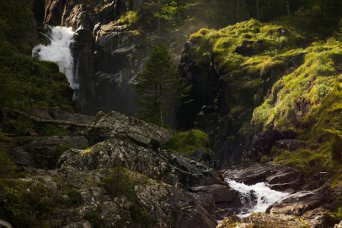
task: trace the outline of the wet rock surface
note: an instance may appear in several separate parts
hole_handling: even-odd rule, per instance
[[[280,191],[293,191],[297,190],[301,187],[304,182],[303,180],[302,173],[292,168],[286,167],[282,167],[270,164],[268,163],[262,164],[258,164],[242,167],[235,169],[230,169],[222,171],[224,177],[227,179],[235,180],[239,182],[242,182],[248,185],[252,185],[261,182],[266,182],[272,189]]]
[[[291,194],[285,199],[272,205],[267,209],[265,214],[257,213],[244,218],[239,218],[229,217],[222,222],[218,227],[309,227],[332,227],[337,222],[333,215],[332,211],[335,211],[339,201],[337,195],[342,193],[338,190],[331,190],[331,181],[323,177],[322,174],[313,176],[310,180],[298,171],[291,168],[277,166],[273,164],[266,163],[264,164],[256,164],[234,169],[223,170],[222,173],[225,179],[233,180],[250,185],[260,182],[264,182],[272,189],[279,191],[285,191]]]

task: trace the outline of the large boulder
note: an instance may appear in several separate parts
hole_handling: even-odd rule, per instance
[[[216,220],[221,220],[225,217],[233,214],[237,212],[242,205],[239,194],[236,190],[232,189],[227,185],[219,184],[215,184],[213,185],[191,187],[190,191],[194,193],[193,195],[199,200],[200,204],[216,218]]]
[[[131,140],[135,143],[145,146],[153,146],[153,147],[161,145],[167,142],[171,138],[171,133],[165,129],[153,124],[149,124],[145,122],[135,118],[126,116],[120,113],[114,111],[106,114],[99,114],[97,119],[88,126],[87,135],[91,143],[95,143],[106,139],[113,138],[119,138],[129,140]]]
[[[101,168],[111,168],[119,166],[138,172],[155,179],[160,180],[171,185],[176,186],[190,187],[191,186],[223,183],[218,174],[204,165],[176,154],[165,151],[158,151],[148,148],[147,148],[118,139],[113,138],[97,144],[85,150],[70,150],[64,153],[60,159],[59,164],[59,170],[95,170]]]
[[[195,102],[183,106],[180,111],[180,125],[187,127],[193,123],[210,136],[217,157],[225,163],[240,162],[242,153],[246,148],[247,144],[253,144],[256,130],[251,124],[254,109],[260,105],[272,86],[279,78],[300,66],[303,59],[303,52],[292,52],[288,49],[296,47],[295,43],[303,39],[295,32],[276,24],[264,24],[252,19],[223,28],[219,30],[203,28],[191,35],[184,48],[180,62],[180,71],[185,80],[192,85],[191,96]],[[270,138],[267,143],[260,146],[268,152],[277,139],[283,139],[276,136]],[[267,50],[273,51],[276,55],[267,55]],[[287,58],[282,58],[283,53]]]
[[[44,137],[37,137],[25,139],[21,139],[19,143],[23,144],[13,149],[11,155],[13,159],[18,166],[31,167],[45,169],[53,169],[57,167],[57,162],[62,153],[68,149],[71,148],[83,149],[88,147],[89,143],[86,137],[82,136],[48,136]],[[16,140],[19,141],[19,139]]]
[[[278,166],[271,163],[267,163],[261,164],[257,163],[251,165],[228,169],[222,170],[222,174],[226,180],[227,179],[233,180],[244,183],[248,185],[252,185],[261,182],[266,182],[270,188],[280,191],[284,191],[293,192],[299,189],[306,182],[304,182],[302,173],[295,169],[294,168]]]

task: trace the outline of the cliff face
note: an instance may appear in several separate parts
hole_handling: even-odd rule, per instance
[[[122,0],[106,1],[86,1],[40,0],[35,0],[34,11],[37,19],[46,24],[68,26],[76,30],[76,40],[73,50],[75,62],[74,67],[75,76],[80,83],[80,88],[76,92],[81,112],[93,114],[100,110],[106,111],[114,109],[127,114],[136,114],[138,110],[136,102],[136,94],[132,86],[136,77],[149,53],[150,48],[157,43],[166,42],[177,57],[185,40],[185,35],[208,24],[208,21],[222,21],[226,24],[245,18],[244,1],[240,1],[238,5],[233,1],[223,2],[220,9],[216,4],[206,3],[199,0],[187,3],[191,5],[177,6],[174,14],[166,12],[160,19],[156,18],[156,10],[163,14],[164,6],[148,1],[135,0],[129,1]],[[232,14],[222,14],[222,6],[230,10]],[[214,11],[207,12],[207,16],[196,11],[206,12],[206,6]],[[224,19],[217,14],[218,11],[222,15],[229,15]]]
[[[195,120],[197,126],[210,134],[212,139],[212,145],[218,156],[227,161],[237,161],[242,158],[260,161],[272,159],[288,164],[296,165],[307,172],[327,171],[341,164],[340,152],[341,144],[341,118],[340,111],[341,99],[339,98],[341,89],[340,58],[340,42],[334,39],[324,42],[316,42],[312,43],[291,28],[274,24],[266,24],[252,20],[217,30],[202,29],[192,35],[186,44],[180,63],[180,68],[184,78],[193,85],[192,96],[196,102],[186,106],[179,113],[189,114],[187,121]],[[191,119],[197,114],[196,119]]]
[[[239,161],[254,130],[250,124],[253,110],[263,102],[264,97],[275,82],[285,74],[291,71],[303,62],[301,53],[286,53],[302,41],[303,37],[291,30],[278,25],[264,24],[254,20],[250,20],[218,30],[202,29],[192,35],[186,45],[180,63],[180,69],[184,78],[193,85],[192,96],[195,102],[181,108],[180,116],[185,115],[187,123],[195,121],[197,126],[210,134],[212,138],[213,147],[219,157],[224,160]]]
[[[76,93],[77,99],[80,106],[81,112],[93,114],[100,110],[110,110],[114,107],[122,112],[132,114],[136,112],[135,95],[132,89],[132,82],[141,66],[147,49],[141,45],[142,40],[140,36],[132,30],[128,28],[128,25],[120,22],[119,18],[128,11],[136,8],[140,5],[139,1],[101,1],[97,3],[80,1],[35,1],[34,11],[37,18],[42,22],[54,26],[58,25],[71,27],[76,30],[75,41],[73,48],[74,64],[74,76],[79,82],[80,86]]]

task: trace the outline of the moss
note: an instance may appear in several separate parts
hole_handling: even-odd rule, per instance
[[[100,228],[104,226],[105,222],[102,218],[101,215],[101,209],[99,207],[95,209],[95,210],[87,212],[84,217],[87,221],[89,221],[94,228]]]
[[[279,162],[290,165],[294,165],[307,172],[322,171],[332,170],[337,167],[341,167],[341,158],[340,151],[342,139],[342,127],[341,123],[342,119],[341,115],[342,111],[342,90],[341,83],[342,75],[339,70],[338,66],[342,63],[342,44],[338,41],[330,39],[326,42],[316,42],[304,50],[297,50],[296,52],[305,53],[304,63],[290,74],[286,75],[273,86],[270,95],[267,96],[263,104],[254,110],[253,119],[253,125],[260,126],[265,130],[269,128],[274,128],[281,131],[292,130],[299,134],[298,138],[307,142],[308,148],[301,148],[297,151],[293,152],[282,152],[275,160]]]
[[[296,33],[293,29],[274,24],[264,24],[253,19],[251,20],[235,24],[219,30],[202,29],[190,36],[190,40],[196,45],[194,49],[195,60],[200,60],[201,53],[211,52],[214,57],[214,61],[218,68],[227,72],[238,69],[241,66],[251,65],[250,71],[270,67],[270,66],[280,64],[281,60],[272,58],[276,55],[281,54],[294,47],[297,42],[303,38],[300,34]],[[253,58],[249,58],[249,56],[256,56]]]
[[[128,25],[134,24],[138,21],[139,17],[138,19],[138,13],[135,11],[129,11],[127,12],[123,15],[120,17],[119,22],[122,24],[130,24]]]
[[[101,185],[111,197],[115,198],[116,197],[123,196],[127,198],[131,203],[129,208],[130,214],[134,222],[143,226],[149,227],[155,223],[155,221],[148,212],[145,208],[143,208],[139,200],[135,191],[135,185],[145,185],[150,182],[146,177],[141,175],[137,176],[133,173],[128,170],[118,166],[110,170],[105,178],[101,181]]]
[[[41,221],[48,218],[48,217],[53,211],[55,202],[54,193],[38,182],[27,181],[13,180],[0,179],[0,217],[4,218],[16,227],[39,226],[40,222]]]
[[[22,117],[17,117],[19,118],[7,118],[2,122],[3,128],[6,132],[9,132],[16,135],[27,135],[35,131],[33,129],[34,125],[33,122],[30,120],[26,118]]]
[[[338,208],[334,214],[334,218],[335,217],[337,221],[341,221],[342,219],[342,206]]]
[[[193,152],[197,150],[204,149],[207,147],[208,143],[208,135],[205,133],[201,131],[196,129],[193,129],[188,131],[182,132],[178,132],[174,133],[170,141],[163,146],[163,149],[183,153],[187,155],[189,155]]]
[[[64,152],[70,149],[70,146],[65,144],[60,144],[56,146],[55,151],[53,154],[52,158],[49,161],[50,167],[54,168],[58,166],[57,165],[59,159]]]
[[[9,176],[13,175],[13,173],[16,169],[16,167],[11,157],[9,156],[8,151],[5,146],[4,147],[0,141],[0,177]]]
[[[62,126],[53,125],[45,124],[36,124],[34,127],[35,131],[40,135],[47,136],[68,136],[71,134],[69,130]]]

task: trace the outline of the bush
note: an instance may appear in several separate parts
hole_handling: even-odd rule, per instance
[[[145,227],[149,227],[155,223],[154,219],[151,216],[141,205],[135,191],[134,186],[137,185],[143,185],[147,183],[147,179],[134,177],[129,171],[121,167],[117,167],[109,171],[107,176],[102,181],[102,186],[111,197],[116,198],[114,197],[124,196],[132,203],[129,209],[132,219],[137,223]],[[96,220],[97,223],[102,221],[97,220],[98,216],[98,212],[92,215],[92,219]]]
[[[15,164],[14,163],[8,154],[6,148],[1,145],[1,140],[0,142],[0,177],[3,176],[11,176],[15,170],[16,168]]]
[[[45,219],[53,212],[54,208],[55,200],[54,193],[38,182],[25,181],[20,181],[8,180],[0,179],[0,217],[5,219],[9,222],[16,227],[30,227],[35,226],[39,227],[38,221],[40,222]]]
[[[192,129],[192,130],[182,132],[178,132],[174,133],[170,141],[163,146],[163,149],[169,150],[171,151],[185,153],[183,154],[189,155],[196,150],[203,149],[207,147],[209,138],[207,134],[201,131],[196,129]]]

